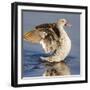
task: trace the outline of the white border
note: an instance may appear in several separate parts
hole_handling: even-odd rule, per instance
[[[18,6],[18,84],[26,84],[39,83],[54,82],[59,82],[68,81],[72,81],[85,80],[85,10],[81,9],[77,9],[63,8],[59,8],[45,7],[28,6]],[[80,73],[82,74],[78,75],[67,76],[63,77],[64,76],[60,77],[47,77],[49,78],[41,77],[37,77],[33,78],[35,77],[27,78],[23,78],[22,80],[21,75],[21,11],[22,9],[27,10],[41,10],[45,11],[43,10],[48,11],[58,11],[71,12],[75,12],[82,13],[80,16],[80,61],[81,59],[80,64],[81,64],[80,67],[81,65],[80,70],[81,72]]]

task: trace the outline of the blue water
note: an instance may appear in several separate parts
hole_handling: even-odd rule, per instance
[[[31,77],[38,76],[42,76],[45,70],[45,66],[43,64],[41,58],[40,60],[40,56],[49,56],[49,54],[45,54],[45,53],[42,48],[41,45],[37,44],[33,44],[31,43],[27,44],[27,43],[28,42],[24,42],[24,44],[26,47],[25,43],[28,45],[29,45],[29,49],[23,49],[23,57],[22,61],[23,59],[22,70],[22,76],[25,77]],[[74,53],[74,55],[72,55],[72,52],[66,59],[65,61],[66,63],[69,67],[72,75],[79,75],[80,73],[80,61],[77,59],[79,59],[76,54],[76,57]]]

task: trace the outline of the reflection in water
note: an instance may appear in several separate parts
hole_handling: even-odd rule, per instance
[[[80,75],[80,63],[79,58],[74,55],[68,56],[65,61],[66,62],[52,63],[51,65],[47,62],[41,62],[43,61],[39,58],[42,56],[49,56],[47,55],[43,52],[38,52],[37,49],[33,49],[37,51],[33,51],[24,49],[23,51],[22,60],[23,61],[22,64],[22,76],[25,77],[36,77],[46,75],[44,74],[48,72],[48,69],[51,73],[51,71],[56,72],[57,72],[57,75],[61,75],[61,73],[66,75],[67,74],[76,75]],[[34,50],[31,48],[30,48],[30,49]],[[57,68],[58,71],[56,71]],[[66,71],[67,69],[67,73]]]
[[[45,67],[45,71],[43,75],[46,76],[57,76],[70,75],[70,69],[67,64],[63,61],[59,62],[51,62],[53,63],[49,62],[44,62]]]

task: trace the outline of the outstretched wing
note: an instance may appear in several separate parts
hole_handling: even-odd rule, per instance
[[[50,36],[50,32],[52,34],[53,31],[54,33],[55,34],[54,36],[55,38],[55,35],[59,38],[60,37],[60,33],[57,27],[56,23],[48,23],[44,24],[41,24],[37,26],[35,26],[33,30],[25,33],[24,36],[24,40],[33,42],[34,43],[39,43],[42,38],[42,36],[47,35],[42,32],[46,32],[48,36],[49,34]]]
[[[45,28],[49,30],[53,30],[58,37],[60,37],[60,33],[57,27],[56,23],[48,23],[44,24],[41,24],[35,27],[35,29]]]

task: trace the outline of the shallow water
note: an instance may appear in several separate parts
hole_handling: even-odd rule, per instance
[[[42,48],[39,44],[35,44],[29,43],[30,45],[27,51],[27,48],[28,46],[27,47],[23,49],[23,53],[22,57],[23,55],[22,62],[23,60],[22,65],[22,76],[25,77],[29,77],[42,76],[45,70],[45,66],[43,64],[41,58],[40,60],[40,56],[49,56],[49,54],[45,54]],[[74,54],[70,53],[69,55],[65,60],[66,63],[69,67],[72,75],[79,75],[80,73],[80,61],[78,56],[77,58],[77,54]],[[28,45],[27,43],[28,42],[24,42],[24,44],[26,47],[25,43],[27,44]]]

